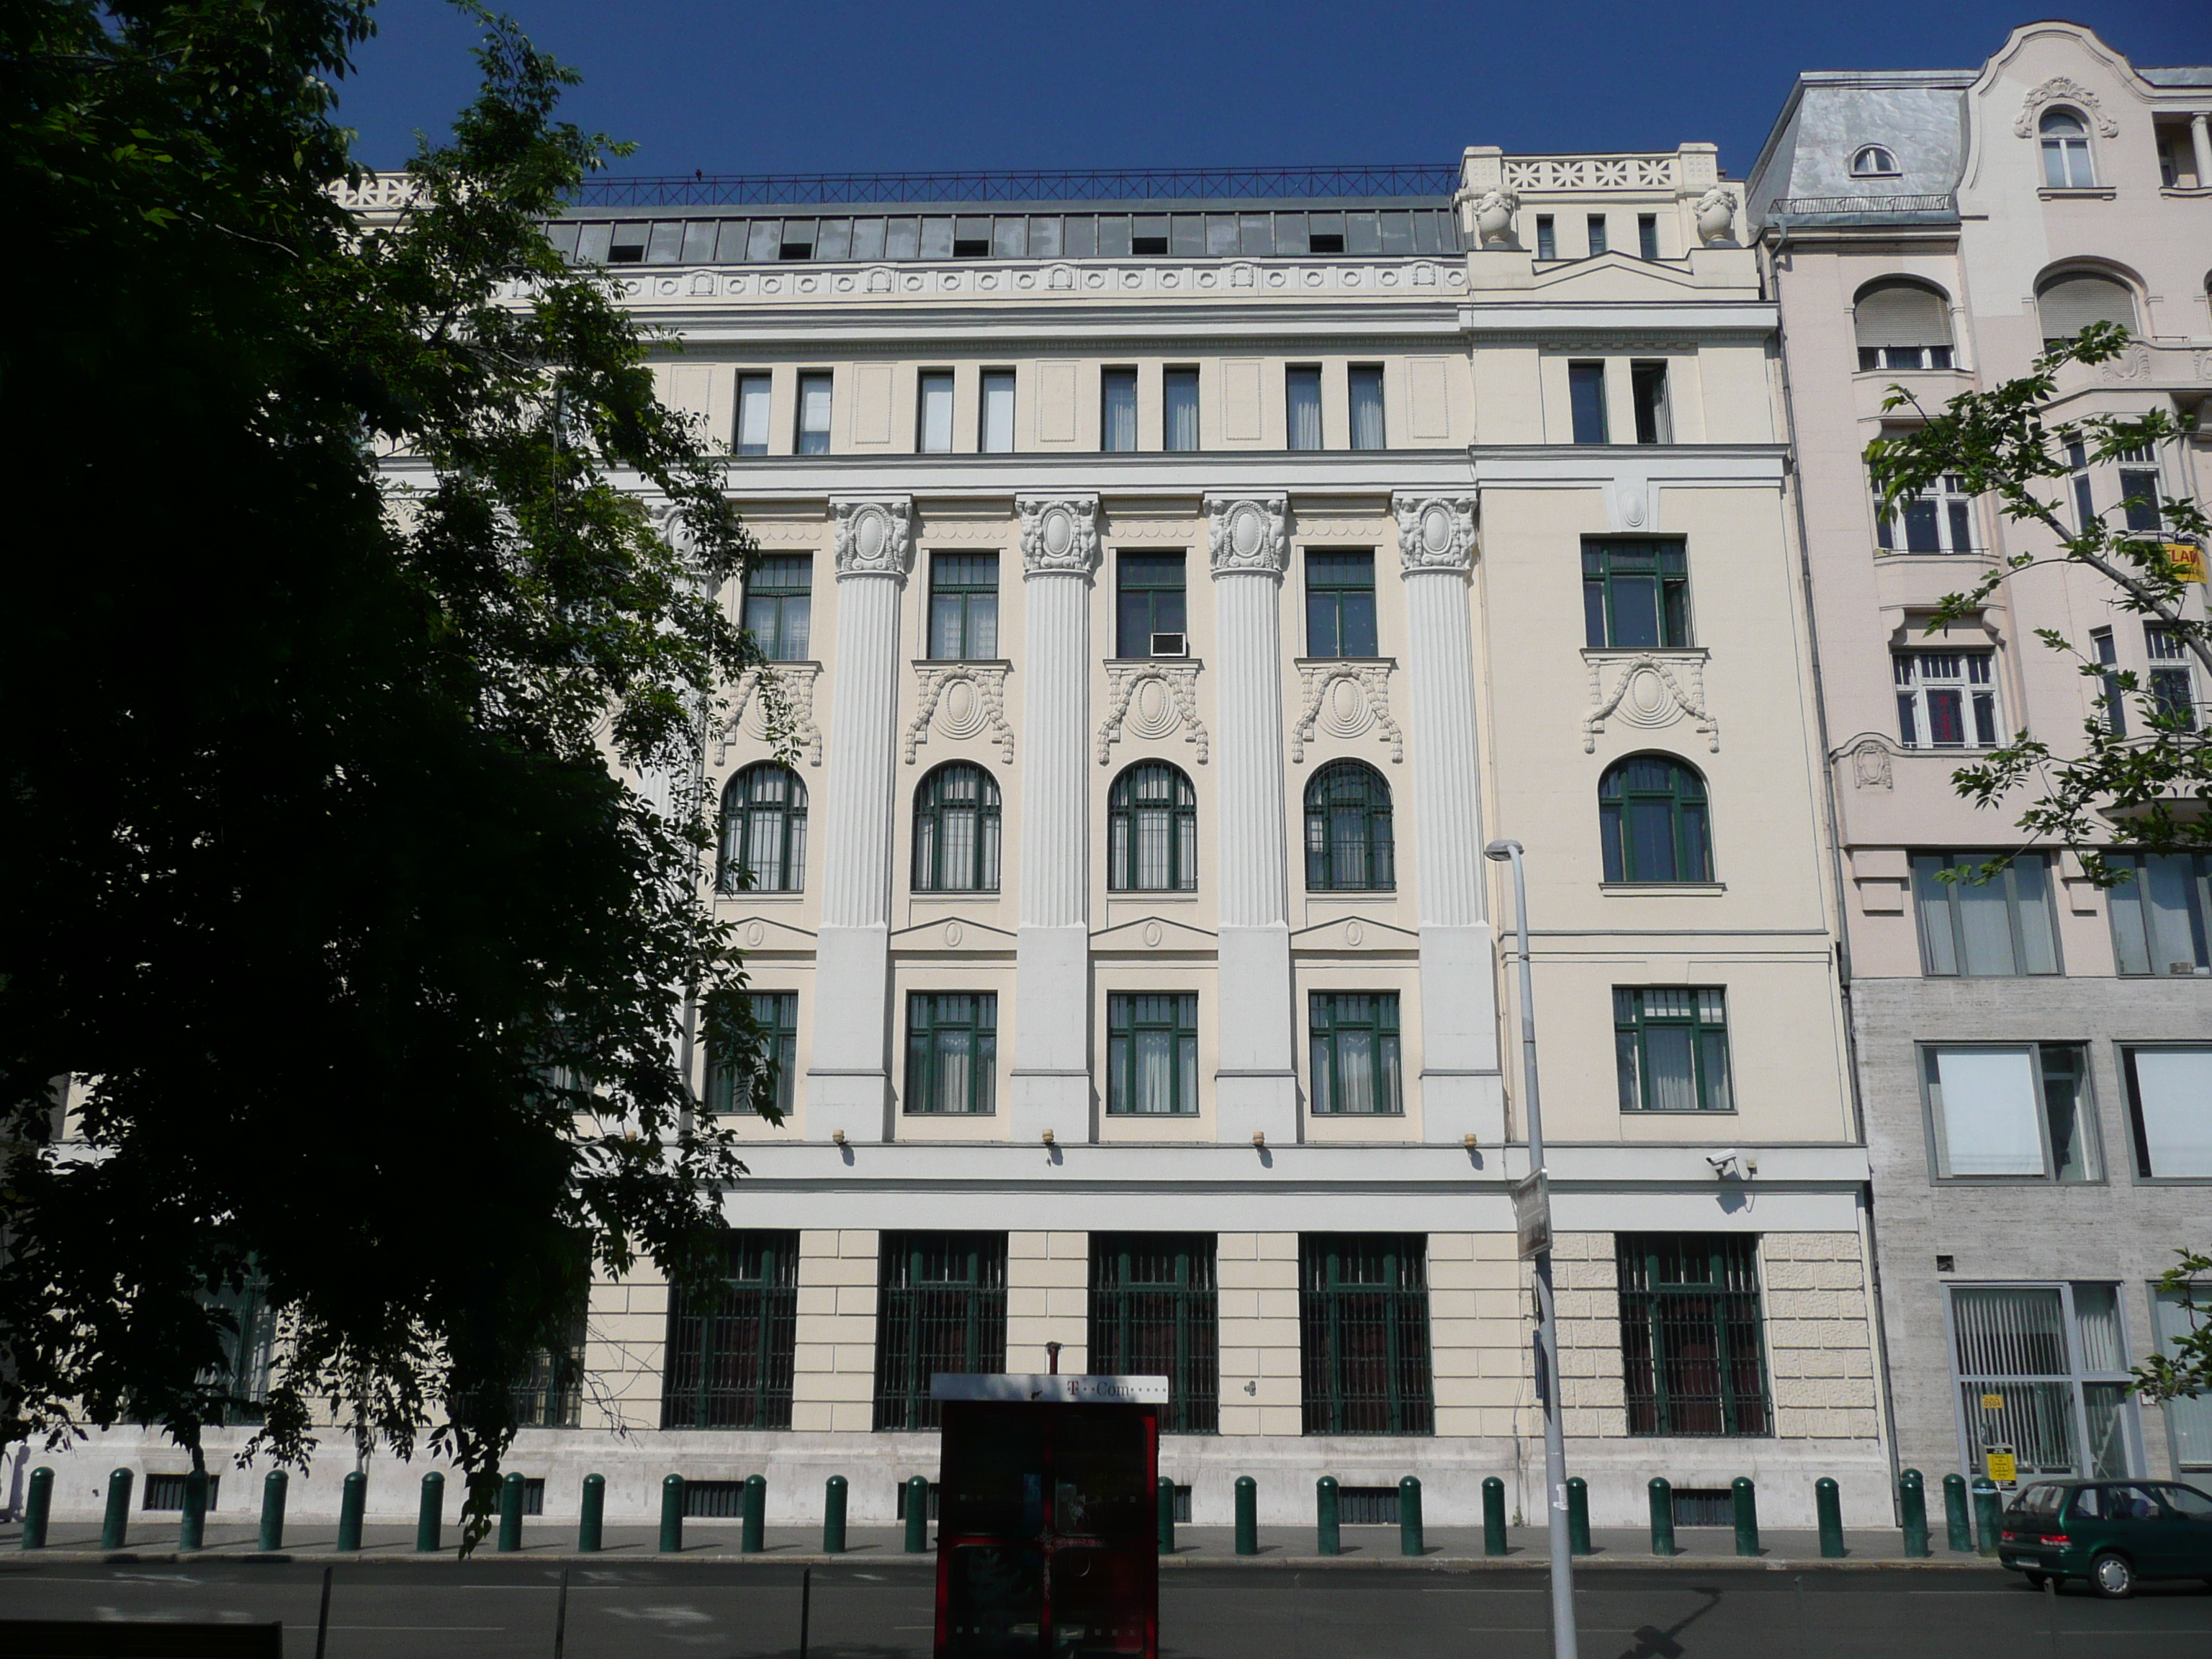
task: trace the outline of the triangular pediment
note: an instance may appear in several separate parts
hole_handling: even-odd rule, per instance
[[[893,931],[890,936],[890,949],[901,951],[1002,951],[1015,949],[1018,936],[1010,930],[965,917],[943,917]]]
[[[1564,301],[1664,303],[1688,297],[1712,298],[1711,289],[1700,287],[1686,264],[1680,266],[1631,258],[1615,251],[1594,258],[1542,267],[1536,273],[1528,297],[1556,302]]]
[[[1419,933],[1365,916],[1338,917],[1293,932],[1290,938],[1293,951],[1419,951]]]
[[[1092,937],[1092,950],[1103,952],[1214,951],[1219,944],[1217,934],[1164,916],[1146,916],[1096,932]]]
[[[750,951],[812,951],[817,945],[817,935],[770,913],[737,916],[732,922],[735,941],[740,950]]]

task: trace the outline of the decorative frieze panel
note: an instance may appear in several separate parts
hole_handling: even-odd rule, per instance
[[[1700,652],[1652,652],[1619,655],[1586,652],[1592,713],[1583,720],[1585,753],[1594,753],[1596,738],[1610,719],[1639,730],[1661,730],[1685,718],[1695,722],[1694,730],[1708,738],[1710,752],[1718,752],[1718,724],[1706,708],[1703,678],[1705,653]]]
[[[1195,692],[1200,665],[1195,662],[1108,663],[1109,708],[1096,739],[1098,764],[1109,764],[1112,745],[1126,734],[1147,741],[1162,741],[1182,731],[1184,742],[1194,745],[1196,763],[1206,764],[1210,754],[1211,736],[1198,714]]]
[[[755,666],[745,671],[736,685],[727,716],[716,734],[715,765],[724,765],[730,745],[742,736],[757,741],[774,741],[780,727],[801,746],[811,766],[820,767],[823,756],[823,739],[814,715],[814,690],[822,669],[817,662],[800,662]]]
[[[1577,191],[1668,189],[1675,188],[1677,156],[1670,154],[1641,156],[1507,158],[1504,161],[1504,183],[1515,191]]]
[[[1302,710],[1292,729],[1291,744],[1292,760],[1304,762],[1306,745],[1318,732],[1340,740],[1353,741],[1373,732],[1389,750],[1393,763],[1403,762],[1403,733],[1389,710],[1389,681],[1395,662],[1382,660],[1305,659],[1297,664],[1303,689]]]
[[[1006,663],[918,661],[913,664],[918,679],[916,714],[905,730],[902,755],[907,764],[915,763],[917,746],[927,742],[933,729],[951,741],[966,741],[990,732],[1000,746],[1002,763],[1013,763],[1015,738],[1004,713],[1005,687],[1011,666]]]

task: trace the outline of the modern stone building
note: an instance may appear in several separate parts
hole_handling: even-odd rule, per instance
[[[1851,1029],[1873,1170],[1878,1265],[1899,1457],[1927,1472],[1980,1473],[1986,1444],[2011,1444],[2022,1473],[2196,1474],[2212,1469],[2212,1401],[2148,1411],[2124,1398],[2126,1367],[2183,1328],[2183,1310],[2151,1284],[2182,1244],[2203,1245],[2212,1153],[2212,995],[2205,860],[2152,859],[2134,885],[2100,894],[2070,859],[2027,851],[2000,883],[1946,886],[1934,872],[2022,845],[2013,811],[1976,811],[1952,789],[1954,768],[2023,727],[2063,749],[2091,719],[2142,720],[2035,635],[2056,629],[2092,659],[2136,671],[2171,706],[2203,706],[2189,660],[2088,572],[2038,568],[2008,577],[1979,616],[1931,638],[1926,619],[1942,597],[2045,540],[1949,490],[1880,517],[1860,452],[1900,418],[1881,409],[1888,387],[1904,386],[1926,407],[2024,374],[2045,342],[2106,318],[2139,336],[2120,360],[2062,374],[2059,415],[2202,410],[2211,388],[2212,69],[2136,69],[2082,27],[2045,22],[2021,28],[1978,70],[1801,76],[1750,180],[1750,213],[1781,316],[1844,883]],[[2155,493],[2205,497],[2212,477],[2203,440],[2073,474],[2060,507],[2155,532]]]

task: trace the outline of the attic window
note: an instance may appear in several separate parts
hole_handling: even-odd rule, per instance
[[[1893,154],[1887,148],[1878,145],[1866,145],[1858,149],[1852,157],[1850,171],[1854,177],[1895,176],[1900,172]]]

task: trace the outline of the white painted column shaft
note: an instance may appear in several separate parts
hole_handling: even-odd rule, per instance
[[[2191,134],[2194,161],[2197,187],[2200,189],[2212,189],[2212,115],[2202,112],[2193,114],[2191,119]]]

